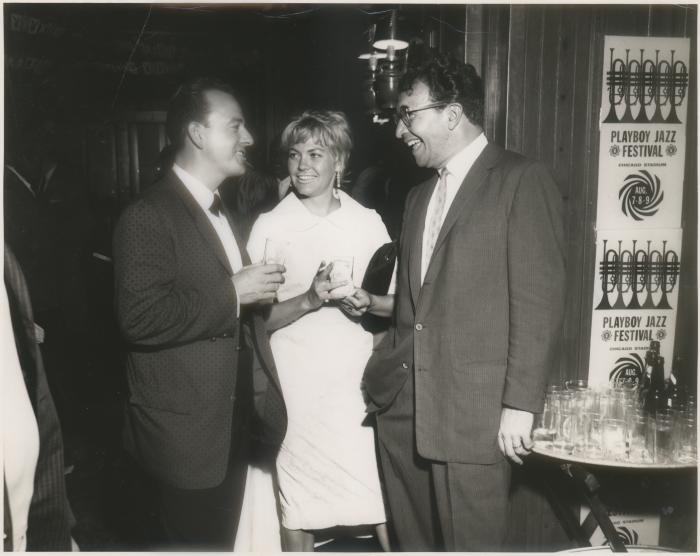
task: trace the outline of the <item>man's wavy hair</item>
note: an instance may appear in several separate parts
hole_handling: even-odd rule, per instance
[[[193,78],[182,84],[171,98],[166,119],[166,132],[175,152],[184,146],[187,135],[187,128],[191,121],[195,121],[206,124],[210,109],[206,96],[206,92],[216,90],[226,93],[235,98],[235,92],[229,83],[215,77],[206,76]]]
[[[417,66],[409,67],[399,82],[399,92],[406,92],[411,90],[415,81],[421,81],[429,88],[432,101],[441,102],[459,103],[462,107],[464,113],[472,124],[483,127],[484,113],[484,95],[483,82],[472,64],[466,64],[444,55],[440,55],[429,59]]]

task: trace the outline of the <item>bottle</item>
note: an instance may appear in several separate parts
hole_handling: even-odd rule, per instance
[[[640,378],[638,389],[638,393],[640,405],[646,412],[651,412],[651,407],[648,399],[651,393],[651,377],[653,373],[653,369],[658,352],[657,346],[658,342],[652,341],[650,347],[646,352],[644,361],[645,365],[645,369]]]
[[[665,408],[667,405],[665,391],[664,368],[664,358],[659,354],[660,348],[660,342],[652,340],[645,357],[646,371],[642,379],[642,383],[640,386],[640,394],[642,405],[645,411],[650,414],[655,415],[657,410]]]

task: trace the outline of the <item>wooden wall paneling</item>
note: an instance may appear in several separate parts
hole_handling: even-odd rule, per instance
[[[465,22],[464,49],[464,61],[472,65],[476,68],[478,74],[483,77],[485,70],[488,66],[484,65],[484,59],[483,55],[485,39],[484,33],[485,21],[484,13],[485,7],[481,5],[467,5],[465,11]]]
[[[508,49],[507,105],[505,147],[518,152],[522,152],[523,136],[523,120],[522,115],[524,110],[525,94],[525,76],[527,60],[525,53],[525,45],[527,37],[527,20],[528,6],[514,5],[510,7]]]
[[[597,168],[597,107],[590,105],[597,92],[591,75],[596,71],[593,34],[594,16],[592,7],[566,7],[561,31],[562,57],[559,67],[567,71],[560,72],[560,92],[568,87],[567,99],[563,100],[559,111],[556,132],[559,136],[558,143],[566,146],[567,152],[559,152],[555,164],[555,174],[561,178],[566,172],[566,184],[564,197],[565,221],[567,240],[567,294],[559,373],[551,378],[556,382],[571,378],[584,377],[588,371],[581,366],[581,355],[588,350],[592,288],[590,244],[593,240],[592,212],[595,208],[590,198],[594,193]]]
[[[681,380],[686,382],[691,390],[695,391],[697,387],[697,340],[698,336],[697,315],[698,211],[697,138],[697,86],[690,86],[688,93],[688,99],[686,157],[682,220],[683,234],[681,268],[678,286],[679,290],[674,355],[674,368],[681,376]],[[697,7],[674,7],[674,18],[669,32],[674,36],[691,36],[690,59],[688,65],[692,84],[697,84],[697,38],[694,31],[697,27]]]
[[[578,310],[579,329],[576,336],[570,338],[577,360],[572,369],[564,369],[563,375],[572,378],[587,378],[588,372],[593,291],[595,280],[595,228],[599,151],[599,127],[602,85],[603,51],[603,35],[600,30],[605,23],[599,7],[591,6],[590,25],[585,33],[581,33],[578,43],[577,59],[580,63],[581,97],[576,100],[577,116],[579,109],[585,117],[577,124],[574,132],[577,138],[584,140],[573,149],[578,155],[578,167],[572,170],[582,177],[578,186],[579,194],[571,216],[583,223],[582,229],[577,230],[580,240],[576,247],[578,251],[569,250],[570,256],[577,258],[575,265],[571,264],[570,284],[570,296],[575,296]]]
[[[445,53],[449,53],[461,60],[465,60],[465,38],[467,35],[465,27],[467,10],[465,5],[441,5],[438,12],[438,17],[440,25],[439,38],[439,51]]]
[[[541,144],[542,138],[540,134],[540,119],[542,110],[550,107],[542,103],[543,83],[543,62],[544,40],[548,34],[545,25],[545,14],[548,6],[526,6],[527,10],[526,25],[525,58],[524,91],[524,97],[520,116],[523,122],[520,152],[526,156],[536,159],[540,159]],[[512,114],[509,108],[509,119],[517,116],[517,112]]]
[[[545,6],[542,11],[541,21],[542,31],[537,39],[540,51],[539,86],[539,93],[537,99],[532,99],[536,104],[537,125],[536,129],[537,141],[537,151],[534,157],[553,169],[555,160],[557,117],[559,108],[558,103],[558,88],[561,75],[566,69],[560,68],[559,64],[562,6]]]
[[[485,103],[484,126],[485,134],[489,140],[503,146],[506,142],[508,64],[509,7],[505,5],[489,5],[484,13],[482,29],[485,33],[483,37],[484,46],[483,51],[483,70],[481,74],[484,81]]]
[[[674,32],[676,20],[682,22],[685,18],[682,14],[678,18],[677,7],[673,6],[649,5],[647,12],[647,32],[641,35],[654,36],[683,36],[683,33]]]
[[[557,53],[556,68],[556,89],[554,107],[553,137],[551,170],[566,203],[569,197],[573,177],[571,170],[573,155],[573,146],[574,130],[572,125],[574,106],[574,89],[576,85],[574,78],[575,68],[575,28],[578,23],[573,7],[565,6],[560,9],[559,15],[557,40],[553,47]]]
[[[682,218],[683,234],[681,268],[678,286],[679,290],[674,355],[674,370],[679,373],[682,381],[688,384],[691,391],[696,391],[698,366],[697,362],[698,314],[697,280],[698,250],[698,193],[697,154],[697,91],[691,87],[688,108],[688,129],[686,149],[686,160]],[[697,58],[692,54],[693,48],[689,68],[697,68]]]
[[[588,271],[586,253],[582,247],[590,236],[590,165],[588,153],[597,128],[597,113],[589,108],[595,89],[591,84],[591,74],[596,70],[595,60],[591,60],[591,8],[577,8],[575,19],[570,8],[556,7],[511,6],[510,13],[508,84],[507,147],[541,160],[551,168],[565,199],[568,252],[574,256],[567,261],[567,277],[569,288],[560,363],[552,372],[551,380],[555,383],[578,374],[577,357],[581,338],[589,334],[590,322],[587,329],[580,326],[582,306],[590,305],[587,295],[581,292]],[[514,473],[514,485],[511,500],[511,529],[510,546],[516,550],[562,550],[572,546],[541,488],[542,474],[552,470],[538,470],[528,462],[522,473]]]
[[[649,29],[649,12],[650,6],[641,6],[628,5],[624,6],[601,6],[600,9],[603,16],[604,26],[600,28],[601,35],[618,35],[643,36],[647,34]]]

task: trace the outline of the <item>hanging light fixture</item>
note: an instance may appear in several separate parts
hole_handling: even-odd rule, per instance
[[[362,84],[361,91],[364,104],[366,108],[366,112],[370,115],[376,115],[380,113],[380,109],[377,103],[375,88],[375,83],[379,61],[387,57],[386,53],[372,52],[359,55],[358,59],[368,61],[367,69]]]
[[[373,23],[368,32],[369,42],[371,52],[360,55],[359,59],[368,60],[368,71],[363,82],[362,89],[363,99],[367,108],[367,113],[374,116],[373,121],[388,121],[379,119],[378,115],[382,112],[392,111],[396,108],[398,97],[398,83],[405,70],[409,43],[397,38],[397,10],[393,9],[385,20],[379,23],[385,28],[380,27],[379,40],[375,40],[377,33],[377,25]],[[401,51],[406,51],[405,56]]]
[[[398,56],[393,46],[389,45],[387,48],[386,57],[379,65],[379,70],[375,81],[376,101],[379,108],[386,110],[393,110],[396,108],[398,99],[398,86],[400,78],[405,72],[405,66],[406,58]]]
[[[379,39],[375,41],[373,45],[376,49],[388,51],[391,47],[395,51],[399,51],[408,48],[409,43],[398,38],[397,24],[398,18],[397,13],[397,9],[392,9],[388,18],[386,18],[383,27],[380,27]]]

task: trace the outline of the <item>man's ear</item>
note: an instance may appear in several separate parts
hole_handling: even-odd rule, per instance
[[[201,130],[203,124],[193,121],[188,124],[187,129],[187,134],[189,138],[195,146],[196,148],[201,149],[203,148],[203,138]]]
[[[463,109],[461,105],[457,103],[453,103],[448,105],[445,109],[448,120],[448,126],[450,130],[454,130],[457,126],[460,121],[463,114]]]

